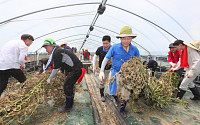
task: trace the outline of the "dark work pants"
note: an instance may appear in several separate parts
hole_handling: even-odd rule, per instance
[[[71,73],[70,71],[66,77],[66,79],[64,85],[64,92],[66,96],[70,96],[74,95],[74,85],[77,81],[81,75],[82,73],[81,67],[80,69],[73,70]]]
[[[39,74],[40,74],[44,71],[43,68],[43,62],[41,65],[41,70],[40,68]]]
[[[22,83],[26,80],[26,78],[24,74],[21,69],[10,69],[6,70],[0,70],[0,96],[5,89],[6,89],[8,82],[8,80],[11,76],[18,80],[21,84]]]
[[[185,77],[184,76],[183,74],[184,68],[182,68],[180,69],[175,71],[180,77],[181,78]]]

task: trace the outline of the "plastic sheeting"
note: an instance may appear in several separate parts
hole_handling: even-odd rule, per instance
[[[94,26],[94,30],[90,34],[83,47],[84,48],[88,48],[90,52],[94,52],[97,48],[97,47],[102,45],[101,39],[105,35],[110,35],[112,39],[112,44],[118,43],[121,41],[115,37],[119,33],[121,28],[126,25],[131,26],[134,33],[139,35],[133,40],[143,47],[138,46],[141,54],[148,54],[146,50],[147,50],[153,55],[166,55],[168,51],[168,45],[176,40],[176,39],[161,29],[141,18],[144,18],[156,24],[175,36],[176,38],[181,39],[188,43],[196,39],[200,39],[199,21],[200,17],[198,13],[198,6],[200,3],[198,0],[186,1],[176,0],[178,1],[170,0],[164,0],[160,1],[156,0],[149,1],[149,0],[107,0],[106,4],[106,9],[104,13],[98,17]],[[53,38],[59,44],[62,42],[66,42],[69,46],[78,48],[79,51],[85,38],[89,28],[96,14],[98,7],[102,0],[85,0],[87,1],[78,0],[74,1],[70,0],[60,0],[56,1],[50,0],[35,1],[31,0],[27,1],[23,0],[0,0],[0,49],[8,40],[19,39],[22,34],[27,33],[32,34],[36,39],[29,49],[30,52],[34,52],[40,48],[45,38]],[[10,21],[11,22],[1,23],[9,19],[29,13],[58,6],[63,6],[63,7],[48,10],[27,15]],[[135,16],[133,13],[142,17]],[[80,3],[88,3],[83,5]],[[125,11],[118,9],[120,8],[125,10]]]

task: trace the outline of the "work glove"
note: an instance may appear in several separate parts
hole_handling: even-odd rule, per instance
[[[170,72],[173,72],[180,69],[180,67],[175,67],[177,68],[172,68],[171,67]]]
[[[96,69],[96,67],[93,67],[93,72],[95,75]]]
[[[20,68],[22,71],[23,73],[24,71],[24,69],[21,65]]]
[[[177,64],[173,63],[171,64],[172,68],[175,68],[177,66],[175,65]]]
[[[16,87],[20,87],[21,86],[20,82],[17,82],[16,85]]]
[[[187,78],[191,78],[194,74],[195,73],[190,72],[189,71],[186,75]]]
[[[47,82],[49,85],[51,80],[49,78],[48,80],[47,78]]]
[[[23,66],[24,70],[26,67],[25,63]]]
[[[104,72],[100,71],[99,78],[102,83],[104,78],[105,77]]]

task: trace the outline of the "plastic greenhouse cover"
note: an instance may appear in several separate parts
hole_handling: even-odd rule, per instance
[[[153,55],[165,55],[169,50],[168,45],[178,39],[182,39],[187,43],[200,38],[200,18],[199,11],[200,0],[194,0],[190,1],[182,0],[128,0],[103,0],[106,5],[105,12],[94,20],[99,6],[102,2],[102,0],[85,0],[86,1],[78,0],[42,0],[38,1],[28,0],[0,0],[0,49],[4,44],[10,40],[19,39],[22,34],[27,33],[33,35],[36,39],[29,48],[29,52],[34,52],[40,48],[45,38],[53,38],[58,45],[62,42],[66,43],[71,47],[77,47],[78,51],[81,48],[88,48],[90,52],[96,51],[97,47],[102,45],[102,37],[105,35],[110,35],[112,39],[112,44],[118,43],[121,41],[115,37],[119,34],[121,28],[127,25],[132,27],[133,33],[139,35],[132,41],[136,42],[141,54],[148,54],[149,51]],[[89,29],[92,22],[94,26],[94,31],[89,31]],[[90,37],[86,38],[88,32]],[[83,45],[84,39],[85,43]],[[40,51],[45,51],[44,49]]]

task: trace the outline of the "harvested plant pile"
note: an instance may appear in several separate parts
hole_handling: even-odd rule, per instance
[[[175,91],[176,87],[173,86],[174,80],[173,80],[175,76],[170,72],[169,71],[166,73],[158,79],[157,79],[150,77],[149,76],[149,80],[145,88],[144,94],[145,92],[145,97],[147,100],[147,102],[151,104],[155,107],[167,108],[175,98],[173,97],[174,93],[173,91]]]
[[[133,90],[133,92],[132,96],[134,99],[138,99],[138,98],[146,84],[147,84],[149,76],[148,70],[146,70],[146,68],[143,64],[141,59],[139,58],[133,57],[135,58],[129,59],[126,63],[125,61],[121,67],[120,73],[121,73],[120,77],[120,81],[121,85],[129,90]]]
[[[121,73],[120,77],[120,81],[121,85],[131,91],[132,91],[131,97],[134,99],[138,99],[139,95],[141,95],[146,98],[146,102],[154,106],[155,107],[167,108],[174,98],[173,97],[173,91],[175,90],[174,83],[176,84],[179,80],[179,79],[174,73],[168,72],[164,74],[158,79],[154,78],[156,77],[151,77],[151,76],[148,70],[143,64],[141,59],[137,57],[133,57],[126,62],[124,62],[119,73]],[[112,77],[111,82],[113,79]]]
[[[31,76],[27,76],[28,79],[25,81],[24,86],[23,88],[17,86],[16,82],[9,83],[5,93],[5,97],[0,98],[0,123],[5,124],[10,124],[17,121],[19,124],[23,124],[36,110],[40,104],[47,105],[49,105],[49,101],[51,101],[53,106],[56,106],[57,103],[64,102],[64,98],[63,96],[64,94],[62,89],[64,78],[62,74],[58,74],[56,78],[52,79],[50,84],[45,83],[50,74],[47,70],[47,72],[40,75]]]

